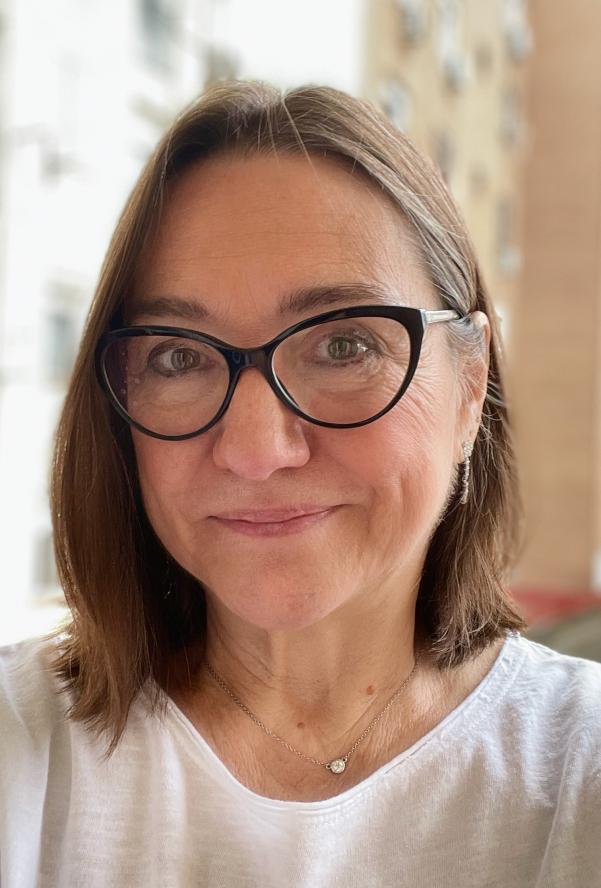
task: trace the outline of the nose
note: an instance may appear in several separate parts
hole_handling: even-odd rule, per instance
[[[242,478],[259,481],[266,480],[278,469],[299,467],[305,464],[310,457],[309,446],[305,436],[306,421],[297,416],[279,400],[259,371],[253,367],[242,372],[227,410],[214,428],[216,436],[213,447],[213,457],[217,468],[226,469]]]

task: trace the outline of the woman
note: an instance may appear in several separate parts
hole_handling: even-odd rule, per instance
[[[584,886],[598,884],[600,666],[530,643],[505,586],[518,546],[519,515],[514,458],[504,396],[499,332],[465,229],[443,183],[406,140],[374,108],[329,88],[305,87],[283,96],[264,84],[237,82],[215,86],[173,124],[143,173],[116,229],[93,304],[58,431],[52,493],[58,567],[73,619],[50,639],[27,641],[2,653],[1,885],[120,886]]]

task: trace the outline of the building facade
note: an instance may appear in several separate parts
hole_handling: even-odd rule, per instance
[[[3,584],[3,627],[10,636],[10,624],[25,614],[35,629],[35,603],[57,592],[48,504],[48,479],[53,435],[83,325],[109,238],[123,203],[145,159],[174,114],[198,92],[228,56],[207,40],[210,3],[193,0],[130,0],[121,3],[27,0],[3,0],[0,10],[1,67],[0,94],[0,376],[0,556]]]
[[[462,211],[482,265],[485,279],[501,319],[507,348],[511,342],[510,330],[521,260],[522,175],[527,135],[524,111],[525,63],[532,48],[532,37],[525,4],[513,0],[368,0],[367,39],[364,80],[366,96],[381,106],[401,130],[437,164]]]
[[[531,587],[544,587],[552,591],[583,590],[601,591],[601,57],[598,40],[601,33],[601,5],[593,0],[582,0],[568,6],[531,0],[530,13],[536,37],[536,50],[529,62],[527,109],[531,134],[524,183],[523,266],[520,283],[519,324],[515,325],[513,373],[516,396],[516,420],[526,502],[528,535],[520,567],[519,583]]]
[[[601,153],[601,55],[598,51],[601,6],[593,0],[585,0],[568,8],[541,0],[369,0],[368,47],[365,74],[366,92],[438,164],[464,214],[496,308],[501,317],[509,370],[508,387],[526,511],[525,546],[512,581],[517,592],[559,596],[601,590]]]

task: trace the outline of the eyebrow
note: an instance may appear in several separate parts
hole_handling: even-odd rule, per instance
[[[281,298],[278,307],[279,314],[283,316],[297,314],[310,310],[346,305],[350,303],[399,304],[392,293],[382,286],[372,282],[358,281],[299,288]],[[188,299],[177,296],[159,296],[152,298],[140,298],[131,307],[131,321],[143,315],[158,317],[171,316],[197,322],[211,319],[214,315],[200,299]]]

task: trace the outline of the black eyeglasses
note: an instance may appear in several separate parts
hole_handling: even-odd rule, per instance
[[[317,425],[335,428],[353,428],[373,422],[389,411],[402,398],[416,370],[427,325],[466,318],[453,310],[429,310],[410,307],[365,305],[339,310],[331,310],[291,326],[263,346],[247,349],[238,348],[201,332],[177,327],[151,325],[129,326],[107,332],[99,340],[95,355],[97,376],[113,407],[126,422],[145,434],[165,440],[184,440],[205,432],[219,421],[228,407],[242,371],[253,366],[264,376],[276,396],[298,416]]]

